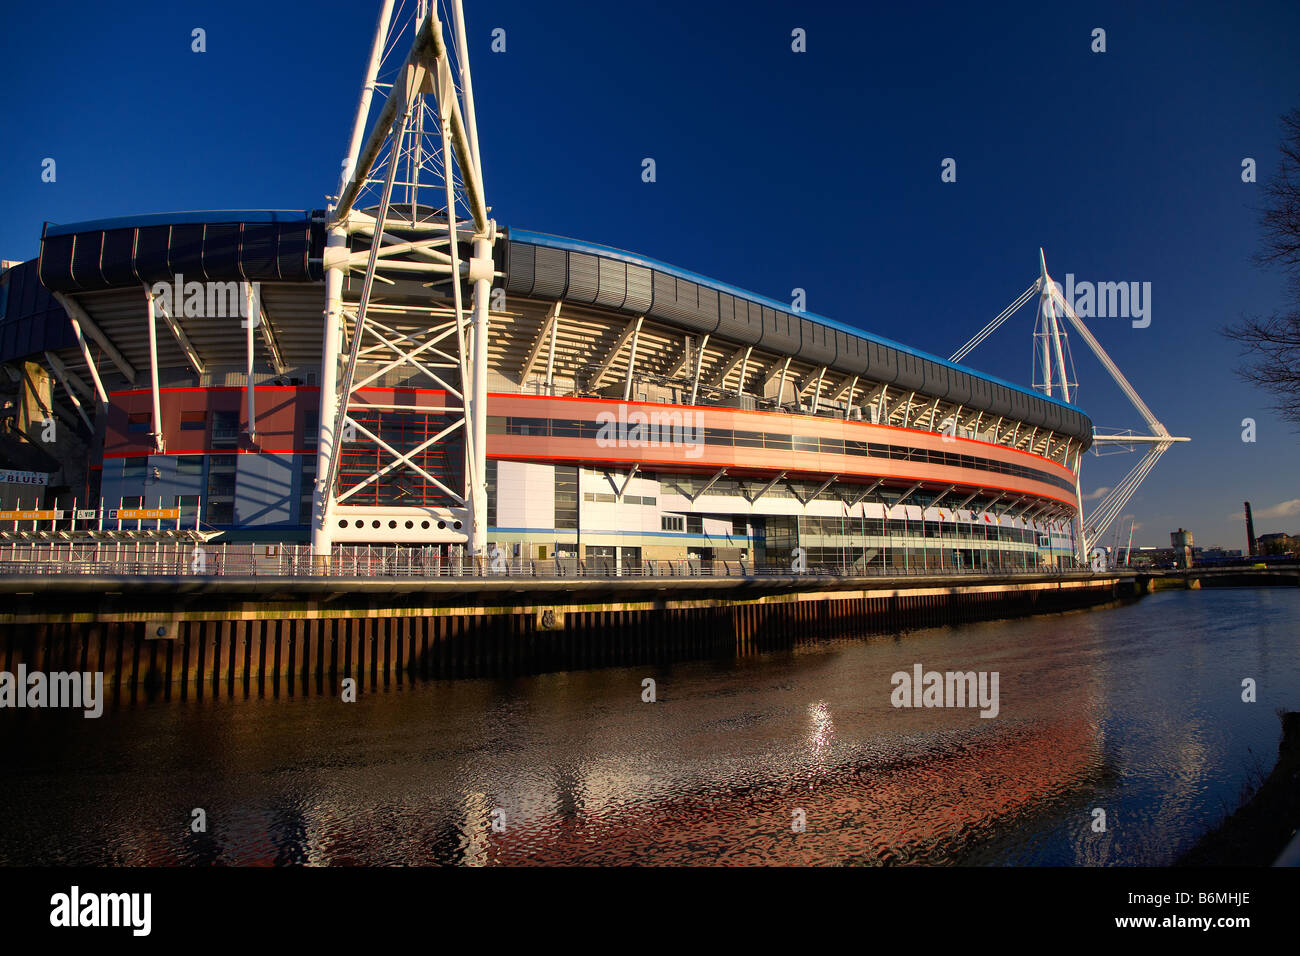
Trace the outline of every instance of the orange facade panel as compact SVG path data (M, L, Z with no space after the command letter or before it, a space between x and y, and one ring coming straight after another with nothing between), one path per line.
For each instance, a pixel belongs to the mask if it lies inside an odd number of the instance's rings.
M733 477L768 477L785 471L790 478L822 479L838 474L842 480L870 482L880 477L893 484L955 485L1052 499L1073 507L1074 476L1070 470L1040 456L976 440L948 437L936 433L809 416L720 408L495 393L489 396L489 458L620 465L639 464L648 471L712 472L725 467ZM888 446L899 458L878 453ZM915 450L920 460L905 457Z

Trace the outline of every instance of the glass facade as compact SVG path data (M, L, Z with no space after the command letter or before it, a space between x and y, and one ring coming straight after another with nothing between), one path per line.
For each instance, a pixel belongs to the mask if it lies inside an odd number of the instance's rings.
M403 455L410 454L413 463L452 489L463 487L465 451L458 428L439 440L430 442L452 423L452 415L435 409L427 412L380 409L364 411L354 407L348 415L357 424ZM347 498L349 505L430 506L453 507L457 502L436 485L405 468L397 468L366 484ZM339 454L339 490L345 490L357 486L392 462L392 455L369 440L349 440L345 432Z
M555 526L556 530L577 530L579 501L578 488L578 468L574 466L555 466L554 500Z

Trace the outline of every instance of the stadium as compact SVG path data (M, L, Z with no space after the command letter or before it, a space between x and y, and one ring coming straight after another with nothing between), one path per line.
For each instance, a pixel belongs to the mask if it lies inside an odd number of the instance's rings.
M1072 406L857 330L643 257L582 242L510 229L494 251L498 282L488 344L488 536L513 557L582 559L633 568L650 559L786 561L792 548L803 547L811 564L943 567L1034 567L1073 555L1074 461L1090 444L1091 422ZM30 435L45 408L60 411L69 438L40 508L180 509L179 524L220 531L234 539L308 540L320 456L324 213L244 212L156 216L46 228L39 258L5 271L0 361L20 368L37 410L22 429ZM425 444L448 424L447 395L423 369L386 358L360 363L356 424L414 460L445 486L460 483L465 449L456 438ZM372 543L455 543L454 500L436 483L394 468L341 503L334 540ZM177 275L203 285L259 283L260 313L253 323L234 309L152 309L149 290ZM380 467L373 442L342 442L339 482L354 486ZM377 295L373 314L406 313L431 297L417 280ZM400 516L369 517L369 509L400 509ZM390 319L394 339L413 330Z
M9 373L8 426L0 529L8 541L139 537L298 543L325 557L341 547L399 545L515 563L553 561L626 574L669 561L696 567L823 567L847 572L1035 569L1080 561L1078 465L1094 439L1092 421L1073 404L854 328L854 316L822 317L660 261L606 246L496 225L483 202L467 62L439 69L454 53L434 15L410 26L410 50L381 110L370 110L384 47L401 47L382 13L340 188L327 210L189 212L45 226L38 259L7 263L0 279L0 361Z

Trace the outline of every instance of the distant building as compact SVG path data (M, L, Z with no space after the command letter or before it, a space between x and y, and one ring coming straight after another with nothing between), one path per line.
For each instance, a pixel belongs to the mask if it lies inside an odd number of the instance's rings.
M1192 532L1180 528L1170 534L1172 549L1175 553L1175 562L1177 566L1186 568L1193 566L1193 547L1194 541Z
M1131 558L1131 567L1165 567L1178 566L1180 553L1176 548L1134 547Z
M1240 560L1243 556L1242 549L1234 549L1230 550L1217 547L1204 549L1194 549L1194 558L1197 562L1206 561L1221 561Z
M1296 554L1300 549L1300 536L1283 533L1270 533L1258 536L1257 542L1258 554L1263 555L1275 555Z

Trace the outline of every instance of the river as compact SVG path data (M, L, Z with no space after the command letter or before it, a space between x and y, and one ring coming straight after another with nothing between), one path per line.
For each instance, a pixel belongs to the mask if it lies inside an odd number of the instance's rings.
M524 864L533 863L1166 865L1215 825L1273 768L1281 732L1277 709L1300 709L1300 590L1278 588L1162 592L1112 607L866 638L853 635L753 657L488 680L383 682L347 704L337 695L279 694L111 703L99 720L64 711L0 710L0 864ZM998 674L997 715L983 718L975 707L894 707L892 676L927 671ZM1255 681L1257 701L1242 702L1245 678Z

